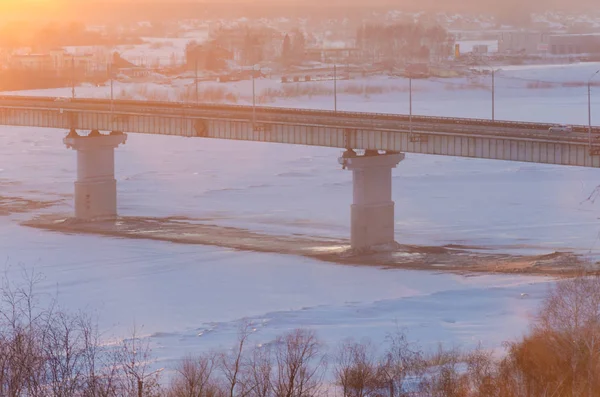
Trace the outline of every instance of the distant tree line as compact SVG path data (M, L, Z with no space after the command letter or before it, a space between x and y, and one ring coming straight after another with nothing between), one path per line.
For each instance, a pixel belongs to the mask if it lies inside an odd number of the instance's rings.
M305 58L306 42L305 34L298 30L296 30L290 35L288 32L284 37L281 54L281 58L283 66L289 66L295 64L299 64L303 62Z
M86 25L80 22L64 23L50 23L42 25L33 24L19 21L6 23L0 27L0 48L7 48L30 47L36 52L45 52L51 49L67 46L91 46L125 44L138 44L143 43L141 39L135 35L120 33L114 29L106 34L94 31L87 30Z
M446 46L452 39L451 35L443 28L439 26L427 26L416 23L398 23L389 25L367 24L361 26L357 29L356 38L357 47L361 50L364 59L369 59L373 62L390 61L423 60L429 60L430 52L435 48Z
M440 348L433 352L425 352L409 341L401 328L388 335L384 344L379 346L367 340L346 340L328 349L313 331L306 329L290 330L267 344L257 344L253 339L254 328L251 322L243 322L239 329L237 340L231 349L184 357L166 380L161 381L161 373L151 370L152 358L147 340L141 338L135 330L129 338L113 343L103 342L93 319L86 313L71 314L63 311L54 303L42 307L34 289L40 278L32 273L22 285L16 285L4 280L0 292L0 396L12 397L300 397L333 396L356 397L594 397L600 394L600 276L582 277L561 281L551 288L531 326L529 333L518 340L506 343L507 354L499 360L481 348L470 351Z

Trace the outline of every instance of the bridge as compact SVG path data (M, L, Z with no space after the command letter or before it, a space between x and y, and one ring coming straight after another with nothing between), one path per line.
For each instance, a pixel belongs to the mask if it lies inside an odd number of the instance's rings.
M65 129L70 131L64 139L65 146L77 150L77 179L75 183L75 218L86 220L117 217L117 193L114 175L114 149L126 142L127 133L156 134L333 147L345 150L338 162L345 168L353 171L353 203L351 207L351 247L359 250L394 242L394 203L391 196L391 170L404 159L404 153L415 153L600 168L600 127L573 126L573 133L549 133L550 124L477 119L398 115L388 114L209 104L193 105L178 103L135 101L2 96L0 100L0 125L39 127ZM86 135L80 135L78 131L92 131Z

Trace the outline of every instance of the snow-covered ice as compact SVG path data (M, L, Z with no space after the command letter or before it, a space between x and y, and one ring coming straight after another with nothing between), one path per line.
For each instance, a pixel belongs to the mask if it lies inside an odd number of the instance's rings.
M370 336L378 342L397 323L409 329L409 336L427 346L442 341L471 347L480 341L493 348L523 332L549 281L543 278L481 275L474 277L335 265L302 258L160 242L62 234L22 227L17 223L33 214L21 214L0 218L0 254L6 258L10 276L17 277L20 264L40 270L46 277L41 287L44 293L58 292L60 302L71 309L86 308L97 310L103 331L123 336L135 321L154 342L155 354L164 361L231 342L240 319L247 316L264 325L255 338L268 339L284 330L300 326L313 326L329 344L348 336ZM220 224L279 234L295 233L339 237L348 237L351 194L351 173L340 169L335 158L341 153L335 149L130 134L127 144L117 150L116 170L119 186L119 212L124 215L204 217ZM408 243L440 245L450 243L482 245L521 253L567 250L598 255L598 205L587 199L598 184L598 170L409 154L394 172L393 197L396 203L396 240ZM1 127L0 139L0 195L65 200L59 205L39 212L70 211L75 168L75 153L64 148L61 142L63 131L28 128ZM497 93L497 112L502 118L585 123L585 87L526 88L527 81L514 79ZM487 117L489 91L481 89L433 90L443 83L418 81L415 93L415 113ZM399 91L366 97L345 95L339 101L344 109L405 112L406 94ZM550 80L556 71L563 75L555 80L585 79L594 64L566 69L517 69L500 72L522 77L524 73L539 73L531 79ZM305 97L277 101L277 105L329 106L330 98L316 96L308 104ZM249 82L239 82L242 92ZM594 99L594 111L600 102Z

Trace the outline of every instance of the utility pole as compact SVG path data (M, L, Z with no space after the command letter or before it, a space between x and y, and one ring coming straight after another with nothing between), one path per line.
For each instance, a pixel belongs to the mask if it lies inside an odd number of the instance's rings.
M198 60L196 56L195 63L195 101L197 106L199 103L199 96L198 77Z
M591 83L594 77L599 73L600 73L600 69L597 71L589 78L587 86L588 90L588 134L589 148L591 151L592 145L592 138L591 134L592 134L591 113Z
M495 69L492 68L492 121L496 120L495 119Z
M110 87L111 107L111 118L114 111L114 78L113 74L114 72L113 63L109 63L110 83Z
M74 56L73 54L71 61L71 71L72 95L72 99L75 99L75 65Z
M411 137L412 135L412 76L409 76L409 130Z
M255 89L255 75L256 65L253 65L252 72L252 104L253 110L252 123L253 131L255 127L256 114L256 110Z
M589 147L591 150L592 142L591 133L592 129L591 122L591 81L592 80L588 81L588 130L588 135Z
M337 66L335 62L334 63L334 112L337 112Z

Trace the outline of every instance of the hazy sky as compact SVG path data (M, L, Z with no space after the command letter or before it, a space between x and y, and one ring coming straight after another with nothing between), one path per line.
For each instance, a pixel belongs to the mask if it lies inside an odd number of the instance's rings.
M202 11L218 9L221 17L227 17L227 12L249 12L253 14L262 10L289 8L299 7L303 9L312 8L312 13L318 14L319 8L338 8L342 14L347 9L354 6L367 7L386 6L386 8L432 11L485 12L527 12L526 10L541 12L556 8L571 10L586 8L590 10L597 10L600 0L431 0L329 0L325 3L321 0L0 0L0 19L15 18L36 20L40 18L51 19L86 20L92 18L131 17L146 18L170 18L197 17ZM185 9L194 11L186 14ZM146 2L142 8L138 5ZM239 5L232 8L230 4Z

